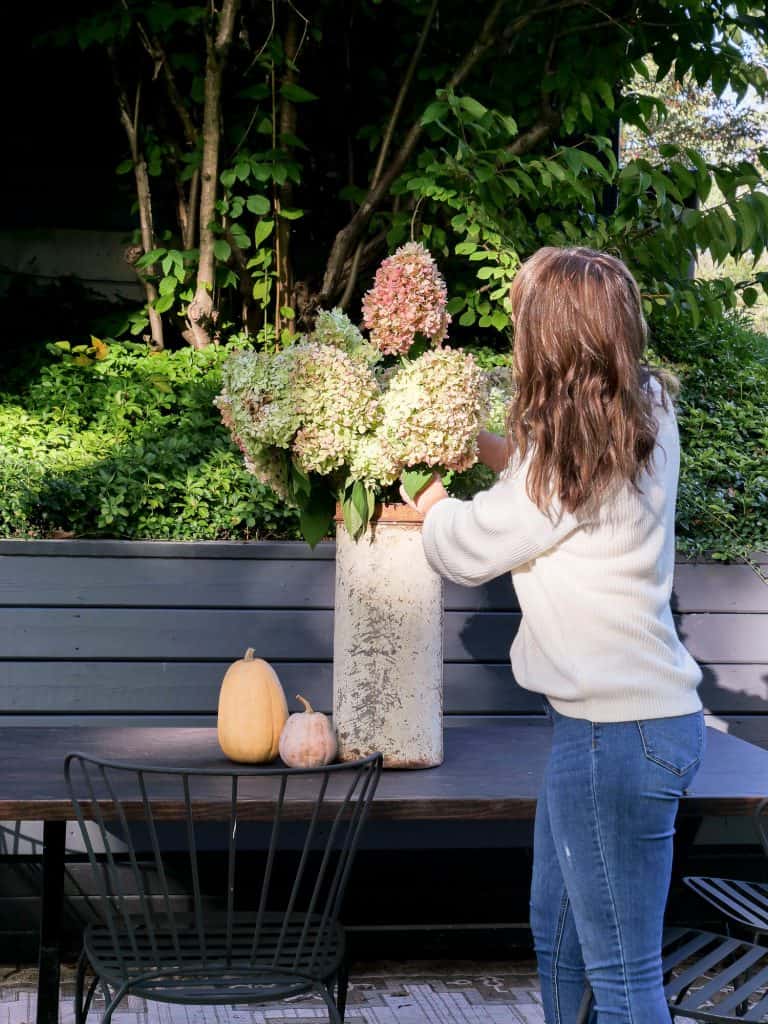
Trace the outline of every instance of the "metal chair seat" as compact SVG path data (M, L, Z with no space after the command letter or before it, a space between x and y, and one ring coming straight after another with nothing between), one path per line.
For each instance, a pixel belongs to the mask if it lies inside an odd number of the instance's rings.
M343 929L337 924L329 925L319 916L294 915L288 922L281 914L264 914L257 943L254 949L254 915L236 915L228 928L225 916L205 918L200 932L191 917L187 928L180 930L178 918L171 927L160 925L150 933L139 919L131 929L116 929L94 924L85 929L83 948L93 971L115 988L128 984L132 993L160 1001L177 1001L228 1004L266 1001L300 994L324 979L338 974L345 953Z
M669 928L663 933L662 960L667 1001L674 1020L679 1016L707 1022L768 1022L768 948L732 937L685 928Z

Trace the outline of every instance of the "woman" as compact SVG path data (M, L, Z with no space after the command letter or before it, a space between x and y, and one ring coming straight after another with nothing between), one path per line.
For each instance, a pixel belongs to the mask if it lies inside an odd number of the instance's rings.
M511 407L507 440L484 432L479 441L480 458L502 478L468 503L449 498L437 477L416 496L415 507L424 514L423 541L427 558L437 573L472 587L510 570L524 617L510 652L515 678L522 687L541 693L553 726L553 746L536 812L531 918L547 1024L575 1024L588 978L593 990L598 1024L661 1024L670 1020L664 997L660 954L663 916L670 881L674 824L679 799L694 778L703 753L705 730L697 688L702 672L679 640L670 609L674 562L674 521L679 462L679 437L665 379L641 364L647 334L638 287L625 265L615 257L583 248L542 248L522 266L510 292L515 324L514 361L518 390Z

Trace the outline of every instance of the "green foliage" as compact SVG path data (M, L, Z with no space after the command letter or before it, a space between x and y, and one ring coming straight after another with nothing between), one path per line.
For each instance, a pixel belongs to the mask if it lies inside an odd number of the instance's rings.
M681 469L677 517L678 547L688 555L708 554L721 560L739 560L758 550L768 549L768 338L754 331L744 315L732 315L726 319L683 325L677 320L659 317L654 325L654 348L657 359L678 374L682 385L677 407L681 438Z
M747 150L726 146L702 151L689 132L674 131L661 146L635 146L637 158L618 165L613 144L621 121L635 141L650 138L669 106L671 128L682 82L738 103L751 87L759 103L768 96L768 75L756 53L767 43L768 24L753 4L621 3L472 5L446 0L423 36L425 5L419 0L383 5L368 0L340 13L337 2L321 0L300 25L292 5L242 7L221 92L223 133L214 230L215 279L211 282L219 332L246 328L269 348L284 343L294 320L309 328L318 302L329 309L343 298L354 318L376 259L412 235L426 242L445 271L451 295L452 337L484 330L488 339L509 328L508 287L521 260L542 245L581 244L620 252L636 272L650 309L696 320L757 299L768 274L736 275L699 283L687 279L695 254L707 250L719 266L750 250L757 260L768 244L767 150L755 131ZM56 38L60 45L109 52L130 97L141 83L142 103L136 121L157 212L157 248L139 259L138 268L158 290L154 308L182 330L200 254L168 216L183 195L191 202L202 153L205 33L216 27L205 6L115 0ZM393 120L393 102L416 48L421 53ZM708 196L715 184L724 198L714 210L691 209ZM135 335L145 331L147 319L139 314L128 325ZM132 163L122 161L119 181L129 183ZM651 79L668 77L675 88L657 90Z
M241 453L235 450L212 402L221 385L220 367L227 349L150 354L142 344L98 342L99 346L50 346L52 357L22 395L0 395L0 536L39 537L62 535L188 540L240 538L297 537L296 515L243 468Z

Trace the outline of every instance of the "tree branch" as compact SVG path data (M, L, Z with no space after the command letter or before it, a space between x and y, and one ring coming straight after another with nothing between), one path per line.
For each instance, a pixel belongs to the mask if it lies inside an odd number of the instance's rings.
M405 75L403 79L383 137L378 158L370 184L371 189L378 184L399 118L427 38L437 8L438 0L433 0L427 12ZM363 244L362 238L357 245L347 277L347 282L340 303L342 310L347 307L351 299L357 276Z
M138 131L139 117L140 89L137 89L133 112L131 111L125 87L120 75L116 53L113 47L108 47L107 51L117 97L120 120L128 141L133 165L143 253L151 252L154 248L154 238L150 184L146 162L140 145ZM154 284L135 268L135 260L129 260L144 289L150 326L152 347L160 351L164 346L162 317L153 307L158 295ZM155 274L155 266L146 267L146 274Z
M331 301L337 292L341 270L350 251L361 235L373 214L387 194L391 185L398 176L415 148L424 130L419 118L411 127L389 167L375 185L371 185L363 202L346 226L337 233L329 256L318 302L323 305ZM477 38L450 79L446 88L454 89L464 81L479 60L495 42L494 28L504 5L504 0L496 0L488 14ZM521 17L529 19L535 15L535 11Z

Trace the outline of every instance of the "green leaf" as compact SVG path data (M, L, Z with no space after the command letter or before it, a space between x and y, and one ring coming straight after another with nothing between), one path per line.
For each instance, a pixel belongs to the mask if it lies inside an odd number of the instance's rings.
M421 118L421 124L426 125L438 121L446 115L450 109L448 104L443 101L436 101L428 105Z
M271 207L270 201L265 196L259 195L252 195L247 198L246 205L247 209L252 213L260 216L266 214L270 211Z
M335 508L335 502L333 498L325 488L314 488L306 505L299 510L299 524L301 533L312 548L326 536L330 528Z
M154 308L159 314L167 311L174 305L175 299L174 294L166 294L157 299L154 304Z
M470 96L462 96L459 101L462 108L468 112L474 119L479 120L488 112L488 108Z
M292 460L289 466L291 491L294 501L300 505L308 501L311 495L312 488L309 476L300 468L296 462Z
M174 293L178 283L176 277L165 276L167 277L162 278L158 286L160 295L162 296L167 295L171 295Z
M123 175L128 173L133 170L133 162L130 158L123 161L116 167L115 172L118 175Z
M274 220L261 220L256 226L254 234L254 240L257 247L270 236L274 227Z
M223 239L217 239L214 243L214 254L217 259L222 262L226 262L230 258L231 252L231 248L228 242Z
M413 501L419 493L431 480L434 475L434 471L430 469L426 470L418 469L405 469L401 475L401 479L405 492Z
M459 326L471 326L475 323L476 317L475 311L471 309L467 309L459 319Z
M289 220L295 220L301 218L305 212L301 209L295 208L282 208L278 211L278 215L283 218Z
M753 287L748 287L743 290L742 295L743 300L746 306L751 307L756 303L759 297L758 291Z
M280 92L283 97L291 102L297 103L306 102L317 100L317 95L313 93L293 82L286 81L281 84Z

